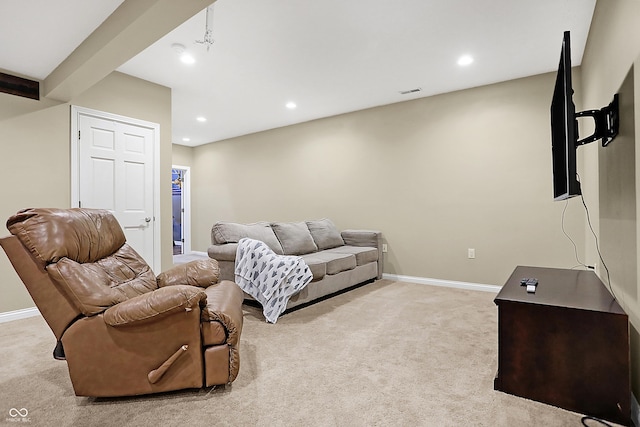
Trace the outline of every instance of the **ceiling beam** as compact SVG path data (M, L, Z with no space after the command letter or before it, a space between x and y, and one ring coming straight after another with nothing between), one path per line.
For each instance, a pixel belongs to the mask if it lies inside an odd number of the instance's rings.
M68 102L97 83L120 66L215 1L215 0L126 0L53 71L43 81L43 93L45 97L64 102Z

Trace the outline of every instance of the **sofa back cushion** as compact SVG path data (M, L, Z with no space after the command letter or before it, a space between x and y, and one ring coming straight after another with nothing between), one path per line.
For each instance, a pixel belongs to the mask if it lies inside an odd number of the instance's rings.
M322 220L308 221L306 223L315 243L319 250L331 249L345 244L340 233L330 219L320 219Z
M272 223L271 225L281 245L285 255L301 255L311 253L317 251L318 249L305 222L293 222L289 223Z
M243 224L228 222L217 222L212 226L211 236L212 244L238 243L243 238L249 238L261 241L265 243L277 254L283 255L283 249L279 241L269 223L265 222L260 222L249 224Z

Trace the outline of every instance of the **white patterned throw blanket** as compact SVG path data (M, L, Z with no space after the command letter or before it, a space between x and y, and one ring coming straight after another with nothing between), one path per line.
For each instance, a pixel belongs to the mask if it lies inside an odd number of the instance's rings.
M239 242L236 254L235 271L235 279L240 288L257 300L263 307L263 313L267 321L275 324L279 316L285 309L290 297L305 287L312 279L312 273L303 259L297 256L276 255L264 242L243 237Z

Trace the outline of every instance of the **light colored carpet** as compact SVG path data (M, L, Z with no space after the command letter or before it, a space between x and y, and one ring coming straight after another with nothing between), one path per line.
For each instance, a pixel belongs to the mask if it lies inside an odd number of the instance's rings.
M56 341L41 317L37 317L0 324L0 424L11 422L10 408L26 408L31 426L448 426L581 426L580 415L546 405L494 391L493 381L497 366L497 310L493 302L494 294L381 280L282 316L275 325L265 323L259 308L245 306L245 322L241 342L241 364L239 377L231 386L209 389L183 391L152 396L110 399L81 398L74 395L64 362L54 360L50 355Z
M185 254L173 255L173 260L174 264L182 264L187 263L194 260L207 259L209 258L207 254L198 252L190 252L192 253Z

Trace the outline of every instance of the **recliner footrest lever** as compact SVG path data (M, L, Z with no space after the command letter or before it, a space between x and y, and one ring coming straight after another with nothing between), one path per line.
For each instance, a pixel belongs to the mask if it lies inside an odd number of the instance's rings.
M159 381L166 372L177 359L187 351L189 345L183 345L170 357L159 367L151 371L148 375L148 379L151 384L154 384Z

